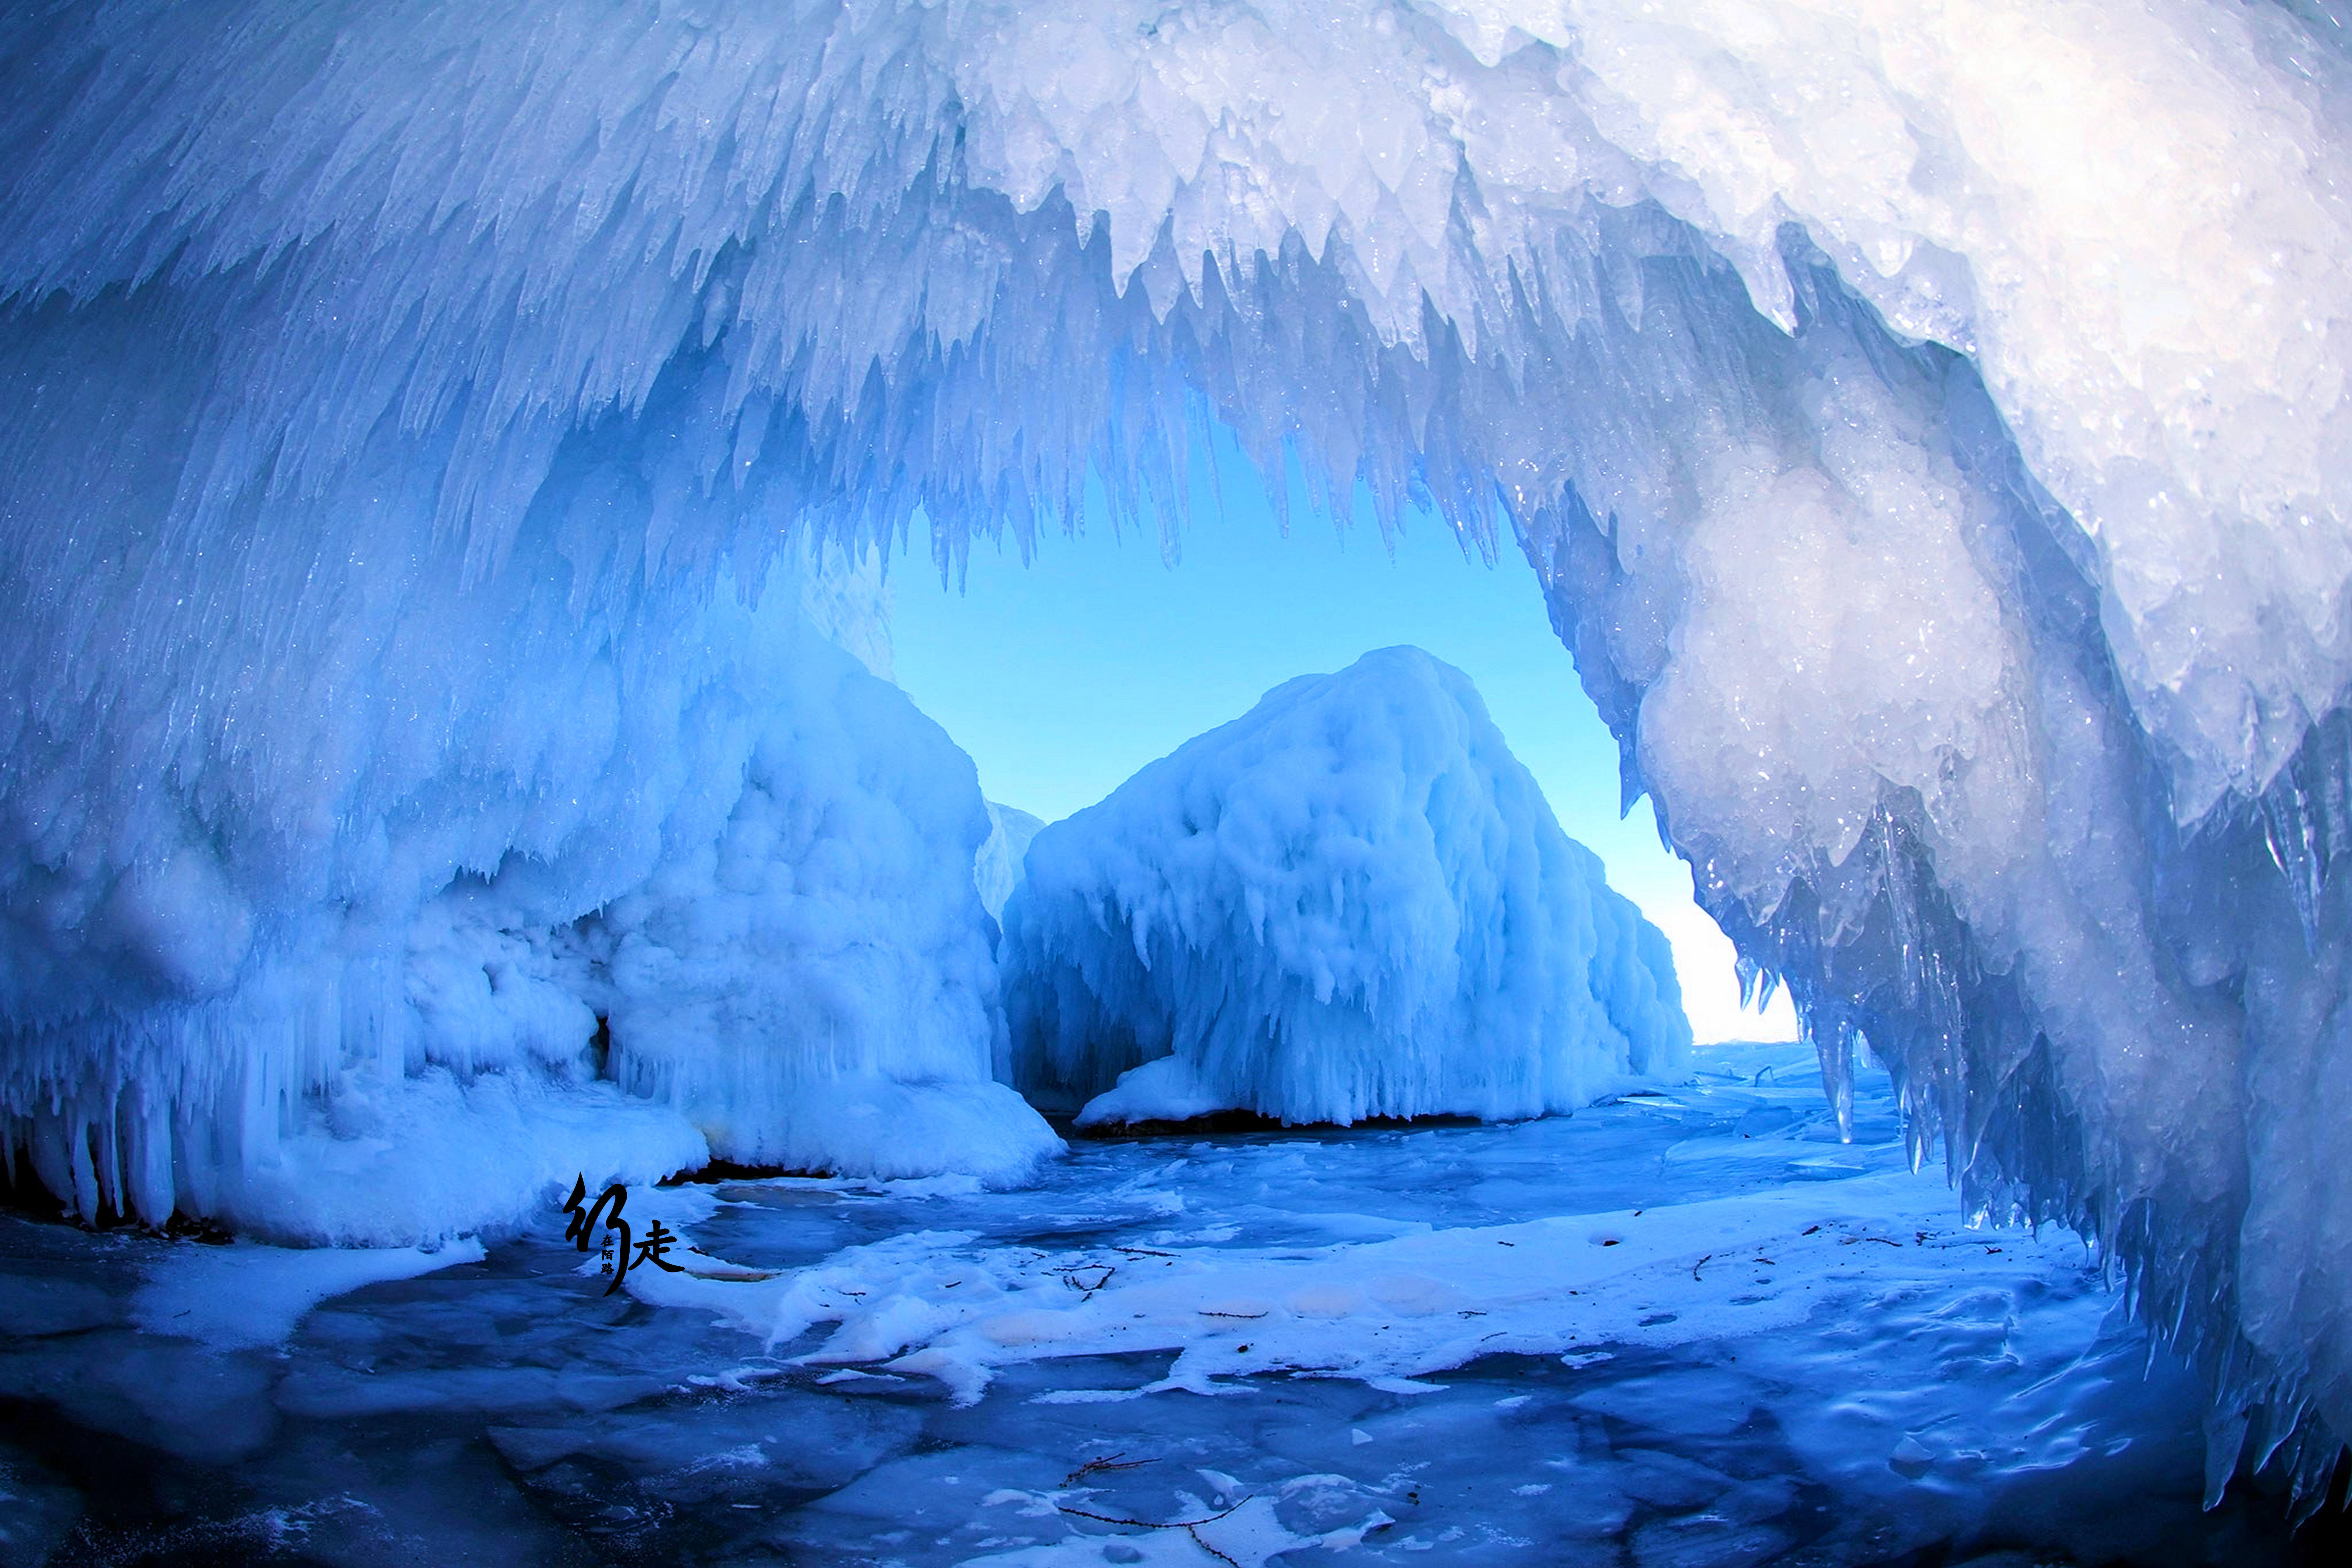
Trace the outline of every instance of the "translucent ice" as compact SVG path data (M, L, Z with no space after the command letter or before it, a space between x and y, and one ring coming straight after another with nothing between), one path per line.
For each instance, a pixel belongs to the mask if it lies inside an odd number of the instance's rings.
M1643 1078L1685 1068L1692 1038L1664 936L1605 883L1599 859L1562 833L1534 779L1511 753L1466 676L1416 648L1392 647L1331 676L1302 676L1271 691L1248 713L1147 766L1101 803L1042 830L1029 847L1026 878L1005 910L1002 958L1017 1081L1032 1098L1087 1100L1080 1123L1174 1120L1234 1108L1295 1122L1456 1113L1499 1121L1570 1110Z
M777 553L925 528L946 569L979 531L1066 517L1092 471L1121 510L1177 504L1203 421L1222 419L1270 473L1293 455L1328 500L1432 504L1476 542L1523 552L1627 763L1759 978L1789 984L1836 1070L1866 1038L1984 1206L2062 1216L2088 1229L2213 1377L2220 1468L2247 1441L2315 1476L2352 1426L2352 258L2346 48L2333 6L2226 1L1344 0L1328 5L712 0L699 5L48 0L0 17L0 1101L45 1181L84 1200L216 1209L302 1125L350 1143L332 1106L464 1079L406 1034L409 931L458 878L545 877L568 923L646 885L690 794L716 835L752 751L728 716ZM524 985L471 1047L515 1092L586 1092L550 1054L581 1016Z
M1044 824L1034 815L992 801L987 803L991 822L990 837L983 842L975 863L975 879L983 902L992 915L1001 917L1007 900L1021 879L1024 859L1028 845Z

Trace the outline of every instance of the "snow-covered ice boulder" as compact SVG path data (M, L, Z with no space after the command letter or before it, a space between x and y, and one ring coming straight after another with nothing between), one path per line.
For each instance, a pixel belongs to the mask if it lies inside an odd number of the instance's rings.
M994 1076L1003 1036L988 917L972 880L959 873L993 828L970 758L899 690L824 640L808 637L779 673L735 801L714 833L667 857L646 881L578 926L572 943L589 960L581 990L608 1013L614 1076L627 1090L683 1110L705 1133L716 1156L742 1163L887 1178L962 1174L1002 1184L1021 1181L1060 1143L1035 1112Z
M688 703L656 752L684 759L667 784L667 815L621 886L587 907L576 866L510 856L492 878L461 877L427 904L408 942L406 999L415 1010L413 1049L457 1074L609 1078L633 1104L682 1120L709 1156L755 1165L888 1178L955 1174L1014 1183L1060 1145L1038 1115L993 1077L1004 1039L987 916L971 878L958 874L992 830L971 762L907 696L817 630L814 617L784 603L751 613L728 668L727 698Z
M1080 1125L1181 1119L1236 1109L1298 1123L1441 1114L1515 1119L1569 1110L1640 1079L1681 1071L1692 1040L1665 938L1604 882L1600 860L1561 831L1533 778L1510 752L1467 677L1418 649L1373 651L1338 675L1300 677L1274 689L1246 716L1197 738L1138 773L1104 801L1038 833L1005 914L1002 957L1018 1085L1041 1103L1085 1101Z

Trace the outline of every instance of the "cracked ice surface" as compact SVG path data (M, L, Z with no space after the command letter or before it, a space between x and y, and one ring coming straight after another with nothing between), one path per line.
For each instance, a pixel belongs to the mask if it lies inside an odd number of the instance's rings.
M349 1258L6 1225L0 1358L6 1528L38 1549L79 1526L89 1549L228 1550L255 1561L635 1560L864 1564L1570 1563L1863 1563L1927 1549L2155 1563L2289 1561L2277 1527L2241 1497L2204 1515L2197 1383L2125 1318L2071 1235L1959 1226L1942 1181L1908 1173L1886 1079L1857 1081L1854 1143L1842 1143L1802 1047L1703 1048L1696 1083L1539 1122L1088 1142L1029 1191L986 1191L971 1182L764 1180L633 1192L632 1218L663 1217L704 1249L687 1276L636 1269L613 1298L554 1223L489 1250L383 1260L381 1270L434 1269L325 1300L268 1349L216 1328L173 1329L171 1302L237 1297L291 1323Z

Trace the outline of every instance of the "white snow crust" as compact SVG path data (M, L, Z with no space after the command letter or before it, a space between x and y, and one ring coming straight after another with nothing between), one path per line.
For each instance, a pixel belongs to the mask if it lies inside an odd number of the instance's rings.
M1232 1390L1228 1379L1295 1369L1376 1382L1426 1376L1489 1353L1557 1354L1584 1346L1648 1346L1791 1330L1816 1311L1828 1281L1851 1282L1875 1255L1857 1250L1864 1241L1908 1247L1919 1224L1949 1215L1913 1173L1900 1171L1667 1207L1644 1225L1642 1210L1460 1227L1316 1246L1225 1249L1207 1258L1118 1248L1052 1251L979 1245L969 1232L917 1231L855 1248L772 1279L749 1282L698 1274L628 1279L627 1288L644 1300L712 1310L773 1346L836 1323L803 1363L876 1365L940 1380L963 1403L977 1401L999 1370L1039 1359L1180 1351L1163 1383L1102 1394L1124 1398L1174 1386L1207 1395ZM1974 1263L2004 1249L1945 1232L1937 1246ZM2053 1237L2049 1250L2021 1247L2007 1268L2043 1268L2069 1242Z
M158 0L43 0L0 20L0 1104L43 1181L82 1203L267 1215L246 1194L309 1130L349 1144L336 1106L481 1094L482 1062L550 1097L589 1092L553 1059L581 1015L515 996L472 1068L439 1063L410 1021L409 931L460 878L540 882L565 927L716 839L753 748L739 698L779 679L759 629L788 540L873 541L923 518L944 569L980 531L1067 517L1091 469L1123 510L1179 503L1203 422L1222 419L1271 473L1293 453L1331 501L1430 502L1481 545L1517 544L1706 901L1766 983L1787 981L1836 1070L1866 1038L1986 1208L2062 1217L2092 1232L2214 1380L2216 1446L2317 1477L2352 1423L2351 881L2334 873L2352 833L2352 438L2347 53L2334 10L2217 0L1526 0L1244 5L752 0L179 6Z
M1034 1101L1085 1100L1078 1125L1185 1119L1235 1109L1296 1123L1451 1114L1498 1120L1542 1116L1688 1068L1691 1035L1664 937L1605 883L1600 860L1563 834L1534 779L1511 753L1466 675L1414 647L1378 649L1336 675L1299 677L1272 690L1248 713L1147 766L1099 804L1042 830L1029 847L1026 879L1005 910L1002 963L1014 1050L1014 1079Z

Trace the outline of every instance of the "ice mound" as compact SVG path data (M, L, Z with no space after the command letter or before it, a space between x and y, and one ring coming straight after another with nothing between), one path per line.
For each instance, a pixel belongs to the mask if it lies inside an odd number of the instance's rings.
M898 689L814 638L793 651L780 682L746 705L760 724L736 799L714 837L680 834L690 852L667 856L649 878L566 931L559 963L608 1022L611 1074L626 1090L684 1111L708 1137L714 1155L739 1163L887 1178L964 1173L994 1183L1016 1183L1060 1143L1014 1091L991 1079L1004 1032L988 922L972 879L957 872L992 827L971 761Z
M2352 1062L2352 717L2351 58L2333 4L1840 0L1418 0L1323 8L1055 0L436 5L53 0L0 13L0 1106L52 1186L179 1194L261 1165L348 1081L426 1081L401 1020L407 926L456 876L556 866L565 923L645 883L687 779L729 779L751 751L695 756L687 714L726 710L739 604L781 550L926 531L947 571L976 531L1066 519L1096 473L1116 510L1175 514L1208 421L1335 502L1431 503L1478 544L1523 552L1626 761L1760 980L1790 984L1835 1070L1866 1039L1983 1206L2080 1225L2213 1378L2218 1473L2244 1451L2317 1479L2352 1425L2352 1162L2342 1158ZM545 1062L559 1013L514 996L506 1051Z
M47 987L16 994L6 1137L44 1183L89 1216L105 1208L160 1222L176 1208L286 1241L401 1245L509 1224L576 1177L645 1183L719 1158L852 1174L1017 1180L1059 1144L1035 1113L991 1076L1003 1039L988 918L965 874L989 826L971 761L899 692L814 628L802 578L841 575L787 559L758 603L720 592L667 641L583 654L567 638L514 658L506 700L458 730L422 777L383 779L404 756L341 784L356 821L310 838L267 821L269 795L222 805L194 790L163 805L181 826L162 875L88 863L73 870L113 886L75 946L19 944L15 973L51 961ZM386 700L448 678L451 655L415 626L412 662L351 694L359 711L289 710L278 722L398 722ZM208 967L184 956L220 950L228 931L246 946ZM59 959L79 963L94 995L79 994ZM53 899L77 893L71 872L47 879Z
M1272 690L1247 714L1144 768L1101 803L1042 830L1030 845L1026 879L1005 910L1002 959L1018 1085L1040 1101L1086 1100L1079 1125L1185 1118L1242 1109L1293 1123L1457 1113L1498 1121L1570 1110L1643 1079L1685 1069L1692 1040L1664 937L1604 882L1600 860L1563 834L1532 777L1509 752L1467 677L1414 647L1391 647L1333 675L1300 677Z

